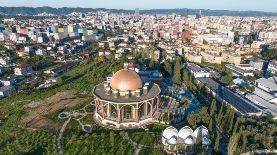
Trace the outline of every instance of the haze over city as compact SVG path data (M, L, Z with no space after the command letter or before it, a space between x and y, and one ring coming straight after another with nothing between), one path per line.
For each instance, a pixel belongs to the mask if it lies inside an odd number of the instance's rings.
M93 8L97 8L120 9L132 9L136 8L145 9L165 9L182 8L205 9L224 10L245 11L249 10L256 11L277 12L276 0L117 0L119 1L113 0L82 0L78 1L74 0L67 0L66 2L59 0L27 0L29 1L23 0L1 0L1 6L18 6L39 7L43 6L58 7L74 7Z

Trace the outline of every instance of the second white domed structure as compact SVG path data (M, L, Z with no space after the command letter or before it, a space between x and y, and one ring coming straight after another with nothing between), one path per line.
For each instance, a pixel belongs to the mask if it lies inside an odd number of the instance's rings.
M188 126L183 127L180 131L179 130L178 136L183 139L185 144L189 145L193 145L194 144L194 140L192 134L193 136L193 130Z
M163 132L162 137L162 142L163 144L165 149L169 151L174 151L178 150L178 151L182 150L184 151L188 150L191 151L194 149L193 147L196 143L197 138L200 131L202 134L202 146L207 149L210 144L210 136L208 130L205 126L201 126L197 127L194 131L188 126L185 126L178 131L177 129L172 126L168 126Z

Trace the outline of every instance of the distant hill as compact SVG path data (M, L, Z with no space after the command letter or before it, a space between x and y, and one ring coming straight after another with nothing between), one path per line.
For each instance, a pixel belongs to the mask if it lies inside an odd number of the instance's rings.
M65 15L74 12L82 12L80 13L95 12L99 10L108 11L112 13L134 13L134 10L113 9L97 8L96 9L92 8L78 8L80 7L73 8L63 7L63 8L41 7L35 7L37 8L31 7L0 7L0 13L10 15L14 15L18 14L25 15L36 15L44 12L53 14L58 15ZM251 11L237 11L221 10L217 10L201 9L204 15L211 16L277 16L277 12L271 12ZM141 15L142 14L172 14L174 13L184 15L193 15L199 12L200 9L192 9L183 8L179 9L160 9L140 10Z
M194 15L200 11L201 10L204 15L211 16L277 16L277 12L271 12L253 11L237 11L223 10L219 10L201 9L192 9L182 8L180 9L157 9L145 10L141 11L144 13L151 14L170 14L174 13L184 15Z

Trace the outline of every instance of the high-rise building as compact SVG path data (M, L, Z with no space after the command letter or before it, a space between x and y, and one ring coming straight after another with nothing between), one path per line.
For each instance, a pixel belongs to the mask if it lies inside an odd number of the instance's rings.
M196 19L200 19L202 17L202 13L200 9L199 11L200 12L196 14Z
M139 15L139 8L135 8L135 18L138 19Z

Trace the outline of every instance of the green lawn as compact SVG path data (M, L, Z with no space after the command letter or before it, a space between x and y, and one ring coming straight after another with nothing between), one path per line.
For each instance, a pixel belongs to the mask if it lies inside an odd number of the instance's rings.
M59 77L58 84L53 87L35 91L31 93L16 93L6 98L0 100L0 119L4 119L4 124L0 128L0 154L29 154L27 155L47 154L51 155L56 154L55 143L57 133L53 132L35 131L29 131L20 125L20 121L22 117L26 112L24 105L32 101L39 101L51 96L61 91L69 89L74 89L80 92L86 90L90 92L95 85L104 80L105 76L120 69L123 65L121 63L113 62L100 62L97 61L86 64L82 64L67 72ZM69 139L74 134L83 138L78 122L73 120L69 125L69 128L66 129L67 132L65 136L69 135ZM62 125L64 121L57 120L58 112L53 112L49 118ZM132 146L125 145L127 146L122 146L121 155L124 150L128 154L133 151ZM74 141L69 145L75 146L80 149L82 148L83 144ZM97 133L104 132L108 131L97 126L93 130ZM92 135L85 141L95 140ZM97 138L93 144L96 148L98 144ZM102 146L110 144L104 141L102 143ZM87 145L88 150L91 150L92 146ZM85 97L92 96L89 92ZM120 137L116 136L120 142ZM66 153L71 153L69 149ZM67 144L63 147L67 148ZM98 151L100 155L102 151ZM25 101L26 102L18 102L20 101ZM78 106L73 108L79 108ZM83 96L81 95L77 97Z

